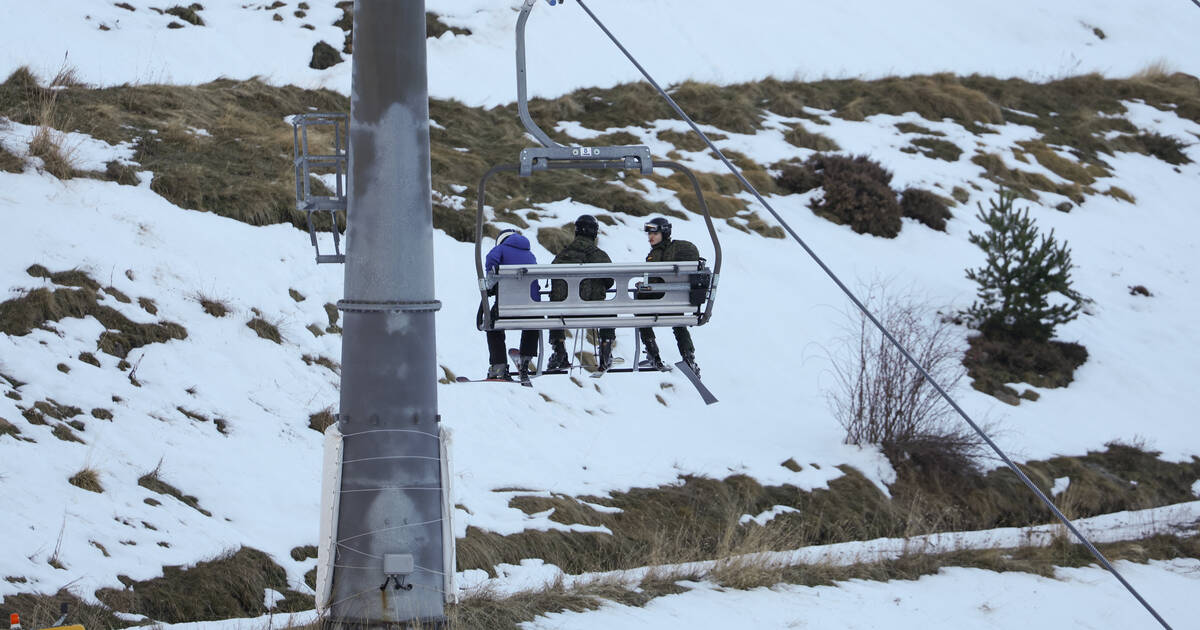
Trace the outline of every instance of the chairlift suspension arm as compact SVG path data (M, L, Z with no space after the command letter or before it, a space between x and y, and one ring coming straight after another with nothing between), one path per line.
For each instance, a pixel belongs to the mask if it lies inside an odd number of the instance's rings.
M533 120L528 110L527 97L527 82L525 32L528 19L536 0L525 0L517 22L516 35L516 54L517 74L518 108L520 118L526 129L543 147L554 148L562 146L550 138Z

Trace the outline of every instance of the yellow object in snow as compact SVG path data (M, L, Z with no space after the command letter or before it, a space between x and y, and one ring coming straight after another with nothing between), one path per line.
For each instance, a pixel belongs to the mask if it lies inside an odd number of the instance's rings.
M84 626L79 624L74 624L72 625L67 625L41 629L42 630L85 630Z

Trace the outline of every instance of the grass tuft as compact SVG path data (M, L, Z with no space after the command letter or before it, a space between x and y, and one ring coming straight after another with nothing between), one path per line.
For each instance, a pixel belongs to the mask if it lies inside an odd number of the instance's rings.
M21 434L20 430L14 425L3 418L0 418L0 436L8 435L15 437Z
M955 162L960 158L963 152L959 146L952 142L934 137L919 137L911 141L911 146L900 150L907 152L918 153L930 159L938 159L950 162Z
M248 321L246 325L254 331L259 337L278 344L282 344L282 337L276 325L273 324L260 317L256 317Z
M341 365L326 356L315 356L306 354L302 356L302 358L306 365L318 365L327 369L336 375L341 373Z
M333 407L327 407L320 411L310 415L308 427L320 433L324 433L329 426L337 422L337 418L333 412Z
M68 480L70 484L85 490L96 493L104 493L104 488L100 482L98 471L89 467L87 467L79 471Z
M211 517L212 513L200 507L198 499L193 496L185 494L170 484L164 481L160 476L161 461L156 468L138 479L138 485L158 494L174 497L176 499L201 513L205 516Z
M3 143L0 143L0 171L15 173L23 173L25 165L24 160L10 152L4 147Z
M795 146L820 152L832 152L840 150L840 146L834 141L826 136L816 132L812 132L806 129L803 124L798 123L784 134L784 139L791 144Z

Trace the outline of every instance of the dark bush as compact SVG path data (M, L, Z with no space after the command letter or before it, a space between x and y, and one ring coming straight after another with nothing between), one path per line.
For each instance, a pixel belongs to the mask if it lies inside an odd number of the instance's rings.
M810 207L815 214L839 224L848 225L858 234L867 233L888 238L897 236L901 228L901 209L894 192L889 185L892 175L878 163L865 156L851 157L815 155L805 162L804 166L820 176L825 193L823 198L810 203Z
M1149 155L1173 165L1187 164L1191 162L1190 158L1183 151L1187 145L1177 138L1157 133L1141 133L1133 139L1136 144Z
M198 9L202 11L203 7L197 4L193 4L188 7L178 6L174 6L165 10L166 14L175 16L195 26L204 26L205 22L197 13Z
M801 194L818 187L821 185L821 176L803 165L787 164L781 168L781 173L776 179L777 184L784 192L795 194Z
M912 218L933 229L940 231L945 231L946 221L953 216L944 201L932 192L915 188L908 188L901 194L900 205L904 217Z
M321 70L328 68L343 62L344 60L340 53L330 45L322 40L313 46L312 58L309 64L310 68Z
M860 175L885 186L889 186L892 178L892 173L884 168L880 163L865 155L850 157L839 155L830 155L818 154L809 158L804 164L812 170L822 174L826 178L831 177L838 178L853 175Z

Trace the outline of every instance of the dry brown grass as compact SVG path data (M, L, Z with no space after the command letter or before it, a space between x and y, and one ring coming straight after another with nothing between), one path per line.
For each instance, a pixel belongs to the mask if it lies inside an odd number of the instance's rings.
M790 486L764 487L750 478L736 476L721 480L687 477L674 486L632 490L607 497L515 496L509 504L530 514L553 509L552 521L607 527L613 535L530 531L504 537L473 528L458 543L458 569L480 568L490 571L499 563L517 563L523 558L538 557L573 574L706 560L737 559L721 565L721 570L730 573L746 570L746 554L873 538L913 536L941 532L1050 523L1052 516L1009 469L999 469L983 474L945 464L944 458L913 448L904 461L894 461L899 479L890 487L891 499L855 470L843 467L844 476L830 482L829 488L806 492ZM1055 478L1071 477L1071 489L1059 499L1078 517L1191 501L1191 484L1200 474L1200 458L1188 463L1163 462L1154 453L1115 443L1106 450L1079 457L1063 457L1022 465L1023 471L1048 494ZM759 514L776 506L789 506L797 511L778 515L765 526L738 524L743 514ZM583 502L619 508L619 513L599 512ZM792 460L783 465L801 466Z
M184 339L188 335L182 326L169 322L161 322L154 324L136 324L112 308L99 304L97 292L91 287L86 285L80 289L35 289L22 296L0 303L0 332L18 336L27 334L35 328L45 328L49 323L68 317L93 316L106 327L96 344L99 349L111 355L124 358L132 350L151 343L159 343L174 339Z
M19 173L23 172L25 164L23 159L12 153L7 150L1 142L0 144L0 171L15 173Z
M84 490L97 493L103 493L104 489L100 481L98 471L90 467L85 467L68 479L69 483Z
M189 567L165 566L161 577L141 582L128 581L126 589L105 588L97 591L96 598L112 609L143 615L169 623L255 617L267 612L263 602L263 590L269 588L282 592L286 597L273 609L277 612L294 612L313 609L313 598L290 589L285 571L263 552L244 547Z
M162 463L161 460L155 469L139 478L138 485L156 493L173 497L206 516L212 516L211 512L200 507L198 499L193 496L185 494L161 478L160 473Z
M805 128L803 124L797 124L784 134L784 139L791 144L798 147L823 152L832 152L840 150L840 146L833 140L819 133L810 131Z
M1095 191L1075 183L1063 184L1054 182L1044 175L1009 167L1000 155L989 153L978 153L970 160L984 169L985 178L1017 193L1020 197L1035 201L1039 199L1037 191L1049 192L1065 196L1076 203L1083 203L1086 193Z
M303 225L304 216L293 209L290 129L281 119L302 110L347 111L348 100L331 92L272 87L258 81L219 81L199 86L122 86L97 90L82 86L56 90L43 89L27 70L19 70L0 86L0 114L26 124L38 124L44 99L54 100L55 129L81 131L110 142L133 141L140 166L155 173L153 189L180 206L218 213L256 225L282 222ZM1200 120L1200 88L1195 80L1163 70L1122 81L1086 76L1039 84L1013 80L937 75L862 81L785 82L772 80L722 87L689 82L671 88L677 100L700 121L729 131L753 132L762 128L765 112L814 120L805 107L814 107L853 121L878 113L900 114L915 112L931 121L950 119L982 134L985 124L1017 122L1038 128L1046 145L1071 149L1087 173L1104 167L1104 156L1116 150L1137 150L1166 159L1180 160L1178 146L1143 134L1121 117L1124 101L1138 99L1191 120ZM512 105L485 110L435 98L430 104L431 118L444 124L431 129L432 187L441 194L456 195L452 187L467 186L463 196L471 209L479 178L491 164L514 162L518 150L528 144ZM672 213L666 208L616 185L615 172L554 172L527 178L501 176L493 179L488 202L497 209L497 221L521 225L543 216L538 204L569 198L596 206L609 213L642 216ZM530 112L545 130L560 120L574 120L591 129L617 128L674 118L673 112L642 83L603 89L588 88L554 99L533 99ZM473 211L435 206L435 226L461 241L474 240ZM746 206L732 197L737 190L709 186L717 213L729 219ZM1043 181L1024 181L1020 173L989 172L1031 196L1033 190L1058 190ZM685 151L704 151L703 144L689 134L664 131L658 136ZM912 149L936 158L953 159L952 147L919 138ZM99 176L132 184L134 174L117 169ZM750 167L746 176L769 192L770 180ZM819 136L791 137L802 145L823 146ZM1077 199L1094 191L1070 187L1064 192ZM620 132L606 140L628 142L633 136ZM902 123L908 132L927 133L920 125ZM210 136L196 135L189 128L206 129ZM558 141L569 141L562 133L550 132ZM695 200L682 200L694 212ZM739 221L739 227L760 231ZM681 198L691 194L680 186Z
M309 423L308 427L322 434L331 425L337 422L336 416L333 412L333 407L328 407L310 415Z
M246 325L256 333L259 337L278 344L282 344L282 336L277 326L261 317L253 317Z

